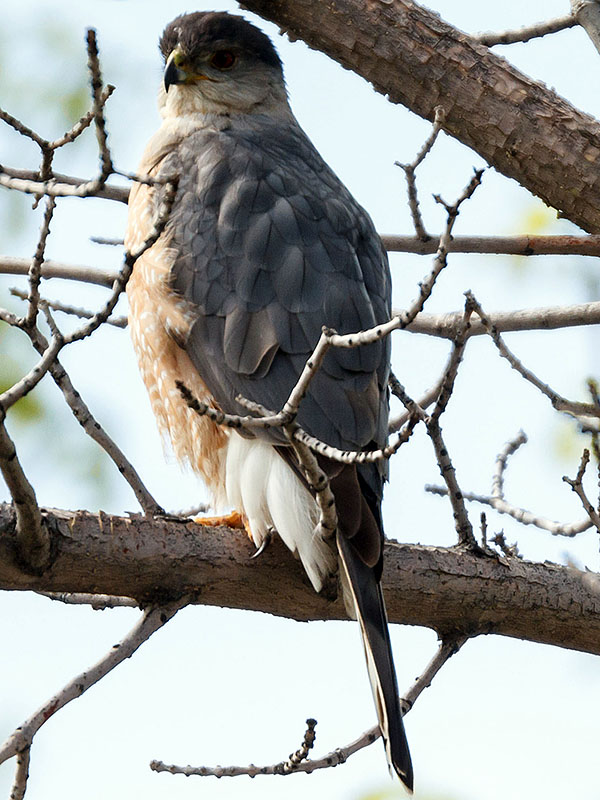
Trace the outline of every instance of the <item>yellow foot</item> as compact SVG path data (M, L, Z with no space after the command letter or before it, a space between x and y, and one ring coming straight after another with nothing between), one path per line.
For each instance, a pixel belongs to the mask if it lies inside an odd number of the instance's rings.
M234 511L229 514L221 516L207 517L198 517L194 518L194 522L204 526L217 527L221 526L244 529L251 540L253 539L248 521L245 516L236 511Z

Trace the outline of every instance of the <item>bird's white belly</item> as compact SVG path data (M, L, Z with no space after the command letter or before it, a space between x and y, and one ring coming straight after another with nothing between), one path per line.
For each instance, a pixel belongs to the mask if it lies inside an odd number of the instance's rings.
M314 532L320 516L315 500L292 469L269 443L256 439L247 439L232 431L227 446L225 473L225 491L227 505L242 513L247 518L254 542L258 548L272 531L276 531L290 550L298 555L316 591L320 591L326 578L337 569L337 557L332 547Z

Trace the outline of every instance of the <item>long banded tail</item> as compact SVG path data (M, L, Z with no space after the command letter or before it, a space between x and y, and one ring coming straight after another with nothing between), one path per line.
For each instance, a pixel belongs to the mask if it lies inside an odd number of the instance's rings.
M373 568L364 563L356 551L351 541L338 532L337 544L342 572L342 583L347 607L350 597L360 627L370 681L389 766L400 778L409 791L413 791L413 769L401 713L386 612L380 584L375 576Z

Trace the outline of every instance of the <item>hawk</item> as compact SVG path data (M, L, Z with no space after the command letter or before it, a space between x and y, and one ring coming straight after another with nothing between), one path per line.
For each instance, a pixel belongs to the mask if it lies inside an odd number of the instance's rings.
M175 453L205 480L216 505L234 510L224 521L240 520L259 550L275 531L300 559L317 593L338 572L347 610L359 620L375 703L390 768L412 789L412 767L404 731L380 579L382 571L383 536L381 502L387 463L345 464L319 456L336 501L339 528L332 542L314 533L320 515L313 493L285 435L278 429L231 430L191 411L175 383L181 380L198 399L228 414L248 414L239 396L276 411L282 408L313 350L325 325L343 334L370 328L390 318L390 278L386 253L370 219L314 148L290 110L279 56L268 37L241 17L215 11L180 15L167 26L159 42L166 66L158 97L163 123L147 145L138 171L155 179L177 176L176 196L166 226L157 241L137 261L127 288L132 339L158 425L170 438ZM354 451L379 449L387 443L389 348L388 338L354 349L331 348L301 401L297 421L309 434L334 447ZM131 189L126 245L130 251L142 245L154 227L161 196L161 185L139 182Z

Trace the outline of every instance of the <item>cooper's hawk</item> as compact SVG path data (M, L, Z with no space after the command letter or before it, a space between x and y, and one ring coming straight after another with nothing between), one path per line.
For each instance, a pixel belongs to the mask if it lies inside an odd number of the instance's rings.
M258 548L275 531L300 558L316 591L339 570L346 607L360 622L374 697L389 763L410 790L414 778L402 722L385 609L380 586L383 542L381 503L386 463L344 464L320 457L335 497L338 516L337 538L330 543L314 533L319 517L317 505L286 437L278 430L254 430L253 434L223 428L190 410L175 384L180 379L197 398L229 414L248 414L238 395L277 411L283 406L318 340L324 324L344 334L372 327L390 318L390 279L386 254L369 217L323 161L298 124L288 104L280 59L267 36L240 17L213 12L181 15L166 27L159 44L167 66L158 98L163 122L145 150L139 173L159 178L178 176L177 192L169 220L159 240L138 259L128 286L131 333L158 425L170 436L176 455L201 475L213 493L215 503L237 511ZM314 437L343 450L379 449L386 444L388 416L389 339L356 349L331 348L300 405L297 422ZM143 244L156 219L161 187L138 183L132 188L126 245L131 250Z

